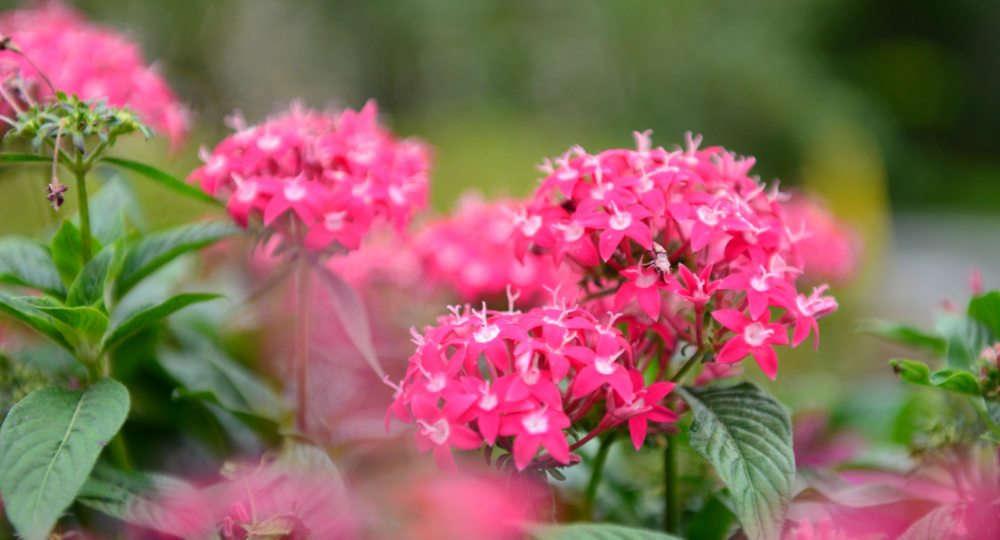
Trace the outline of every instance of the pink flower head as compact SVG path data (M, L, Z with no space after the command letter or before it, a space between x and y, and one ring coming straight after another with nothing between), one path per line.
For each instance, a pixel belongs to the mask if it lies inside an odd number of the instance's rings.
M408 223L415 213L425 206L430 162L428 147L416 141L400 140L376 122L377 108L372 100L359 113L348 109L340 113L313 111L293 103L289 112L269 119L261 125L247 127L240 119L234 122L237 132L221 142L211 153L204 149L200 154L205 164L190 175L188 181L197 181L205 192L227 199L227 209L236 222L245 227L253 219L280 232L285 239L302 244L309 250L323 250L334 244L344 250L357 250L372 224L378 221L390 223L398 230Z
M658 382L643 388L644 382L641 373L636 370L630 370L629 374L634 388L637 388L633 402L608 411L616 420L628 420L631 439L636 450L641 449L646 437L649 421L658 422L676 422L678 418L677 414L659 403L677 386L671 382Z
M540 447L544 447L556 461L565 464L569 464L569 447L565 435L561 430L570 427L570 420L564 413L543 407L530 411L502 417L499 433L504 436L515 436L513 451L515 463L519 471L525 469L535 457Z
M716 361L720 363L736 363L751 354L767 376L773 380L776 376L777 370L777 356L773 344L784 345L788 344L787 330L781 324L769 323L770 313L768 309L757 319L750 320L740 311L729 309L712 311L712 316L726 328L737 334L728 341L716 355Z
M462 411L454 410L460 408L446 404L443 410L434 405L432 401L422 396L418 396L412 401L413 413L419 426L415 438L418 450L422 453L433 450L435 460L442 469L449 471L458 471L449 448L453 447L465 450L475 449L482 445L482 440L475 432L457 422Z
M659 319L662 296L661 291L675 291L680 287L670 275L661 276L656 271L644 269L640 259L640 264L622 271L622 275L630 280L623 283L616 294L614 308L618 312L631 298L636 297L640 306L645 314L654 320Z
M82 13L58 1L45 1L28 8L10 11L0 15L0 33L8 36L49 78L57 90L85 99L106 98L108 105L119 107L127 106L135 110L144 122L168 135L175 147L182 142L190 128L188 111L179 101L167 82L154 66L148 66L138 45L119 32L90 22ZM10 51L1 51L0 64L10 66L24 81L23 89L35 99L51 95L52 91L25 58ZM12 116L11 104L4 102L2 115ZM3 85L13 85L9 74Z
M578 374L573 387L572 397L577 399L592 393L606 383L617 392L620 397L627 403L631 403L634 399L634 393L627 369L616 360L626 351L611 334L603 334L598 339L596 350L592 350L588 348L577 348L566 352L571 356L587 365Z

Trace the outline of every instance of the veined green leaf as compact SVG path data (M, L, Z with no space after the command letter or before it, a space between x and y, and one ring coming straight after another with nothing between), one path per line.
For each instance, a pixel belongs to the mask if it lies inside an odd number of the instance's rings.
M897 374L905 381L915 384L937 387L954 392L973 396L982 397L982 392L979 382L974 375L964 370L948 368L934 373L930 373L930 368L925 364L916 360L894 359L889 362Z
M84 264L83 259L81 233L77 226L67 219L63 223L51 241L51 255L56 268L63 283L67 289L70 287ZM92 250L95 254L103 248L97 238L92 238Z
M124 181L119 179L110 179L97 192L90 197L89 205L92 234L105 245L109 245L123 236L126 230L126 215L135 223L138 212L138 203L132 190Z
M726 485L732 498L735 513L750 540L779 540L794 489L795 463L792 447L791 419L778 401L751 383L743 383L735 386L716 388L702 388L686 387L678 389L695 414L689 435L692 448L710 462Z
M73 501L86 480L103 447L119 431L127 416L129 408L129 395L125 387L113 379L104 379L88 389L74 391L55 388L47 388L33 392L11 409L0 430L0 488L9 520L24 540L44 540L58 517Z
M529 535L537 540L682 540L674 536L658 532L633 528L610 524L594 523L574 523L563 525L549 525L527 526Z
M125 159L109 157L103 157L101 161L142 175L177 193L212 205L221 206L222 204L196 187L190 185L161 170L143 163Z
M103 351L107 352L133 334L146 327L156 323L179 310L196 303L207 301L222 297L220 295L203 293L186 293L174 296L159 304L146 305L138 308L131 312L118 324L109 331L104 340Z
M95 255L81 270L72 284L67 295L66 305L71 307L86 306L97 306L102 304L105 286L111 264L114 259L115 253L115 246L108 246Z
M90 307L67 307L59 304L50 298L38 297L19 297L15 300L40 311L51 317L53 321L62 326L66 336L66 331L84 338L90 343L99 343L108 327L109 321L107 316L98 309Z
M210 221L206 222L198 222L154 233L142 238L129 248L116 279L115 288L115 298L120 298L147 276L182 254L203 248L225 238L239 234L242 230L226 221Z
M66 291L52 257L49 249L26 238L8 237L0 241L0 281L34 288L48 294L61 298L65 297Z
M0 311L5 313L42 334L64 349L75 355L75 349L66 339L51 317L24 303L20 302L5 294L0 293Z
M985 346L992 343L990 332L986 325L971 317L951 315L942 315L938 320L936 325L939 332L946 337L947 341L946 359L949 366L956 369L970 370Z

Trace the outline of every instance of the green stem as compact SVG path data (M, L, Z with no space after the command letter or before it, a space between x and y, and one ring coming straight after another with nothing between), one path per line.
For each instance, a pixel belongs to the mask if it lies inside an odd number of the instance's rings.
M91 231L89 215L89 207L85 179L87 170L83 168L76 168L74 172L77 184L78 200L80 219L81 245L83 264L85 264L92 258L92 246Z
M675 442L673 437L668 437L667 445L664 454L664 463L665 507L664 530L669 534L677 534L679 525L678 512L678 505L677 464Z
M118 465L125 471L131 471L133 468L122 434L119 433L112 439L110 448Z
M594 462L591 477L585 492L585 497L583 513L586 519L590 520L594 519L593 512L597 489L601 481L604 466L611 447L617 435L617 431L609 431L607 435L603 438Z
M685 363L675 375L671 378L671 382L674 382L680 384L684 376L704 357L706 350L702 350L697 352L688 360Z

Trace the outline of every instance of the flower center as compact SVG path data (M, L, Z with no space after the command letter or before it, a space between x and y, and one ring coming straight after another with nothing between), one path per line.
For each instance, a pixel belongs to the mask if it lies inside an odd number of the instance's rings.
M598 200L603 200L606 194L611 188L611 186L606 184L601 184L595 186L591 192L591 198Z
M563 181L570 180L578 178L579 174L575 169L569 167L560 168L557 172L557 178Z
M616 366L614 362L615 357L597 357L595 361L595 368L600 374L605 375L610 375L614 373Z
M759 292L764 292L769 291L771 287L766 283L767 276L758 276L750 279L750 284L753 289Z
M479 402L479 406L482 410L487 411L491 411L498 406L498 398L496 394L492 394L487 391L482 397Z
M543 434L548 431L548 419L543 412L537 412L526 416L522 421L523 428L530 434L535 435Z
M632 223L632 215L628 212L620 212L616 211L614 215L609 220L609 225L612 229L620 231L629 227Z
M707 225L715 227L719 223L721 216L721 212L712 208L706 206L698 207L697 213L700 220Z
M759 322L753 322L746 327L743 334L744 339L749 346L754 347L761 346L770 336L774 334L774 330L769 329Z
M521 229L525 236L530 237L534 236L541 227L542 225L542 220L540 216L533 216L526 219L521 226Z
M290 201L301 201L306 195L306 191L305 187L301 182L295 181L285 187L283 191L285 198Z
M429 380L426 385L427 390L432 393L440 391L444 389L447 384L446 377L440 373L436 373L431 375Z
M430 425L422 424L422 430L423 434L428 436L435 444L439 445L443 444L448 440L450 433L450 427L446 419L441 419Z
M343 228L347 212L345 210L340 212L332 212L324 215L324 227L331 232L335 232L340 230Z
M219 173L225 166L228 160L223 156L212 156L207 164L207 169L210 173L215 174Z
M275 150L280 146L281 142L281 138L276 136L268 136L266 135L257 140L257 144L258 148L266 152L271 152Z
M480 343L484 343L489 342L497 338L501 330L495 325L489 325L482 327L473 334L475 340Z
M252 201L256 197L258 190L256 182L244 182L239 187L236 194L238 200L245 203Z
M642 274L634 280L635 285L639 288L644 289L651 287L656 284L658 280L658 276L652 272L648 274Z

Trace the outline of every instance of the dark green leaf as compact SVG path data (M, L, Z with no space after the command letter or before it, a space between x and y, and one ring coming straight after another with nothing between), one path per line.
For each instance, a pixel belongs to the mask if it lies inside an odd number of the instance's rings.
M724 540L729 533L731 526L736 519L732 512L718 498L713 496L706 502L702 508L692 519L687 531L687 536L704 540Z
M954 392L974 396L981 396L982 392L976 377L967 371L949 368L932 374L928 366L920 361L901 359L894 359L889 362L897 374L905 381L915 384L937 387Z
M576 523L563 525L549 525L527 526L530 536L538 540L681 540L677 537L658 532L631 528L618 525L593 523Z
M879 320L870 320L863 324L859 331L896 343L924 350L936 355L944 355L947 349L947 341L940 335L910 325Z
M1000 292L995 290L972 299L969 306L968 315L986 325L994 336L1000 337Z
M51 165L53 158L35 154L13 153L0 153L0 164L21 163L46 163Z
M24 238L8 237L0 241L0 281L31 287L48 294L62 298L67 294L48 248Z
M67 289L71 286L83 265L81 234L79 228L67 219L63 223L53 238L51 244L51 253L55 266L62 281Z
M115 285L115 297L120 298L148 275L182 254L205 247L225 238L239 234L242 230L226 221L211 221L207 222L198 222L158 232L144 237L131 247L126 255Z
M75 391L53 388L47 388L33 392L11 409L0 430L0 487L8 517L24 540L44 540L60 514L71 504L87 478L105 444L116 434L124 422L129 411L129 394L125 387L112 379L104 379L88 389Z
M346 334L358 350L380 378L384 377L384 371L379 362L372 339L367 313L352 287L338 275L324 266L314 266L320 281L326 292L333 309L344 328Z
M138 162L120 158L104 157L101 161L142 175L182 195L207 203L221 206L221 203L199 189L184 182L169 174L154 167Z
M24 324L34 329L71 353L76 354L74 347L68 342L51 317L21 302L15 300L6 294L0 293L0 310Z
M776 540L780 537L794 488L795 462L792 447L791 419L778 401L751 383L743 383L735 386L718 388L699 388L687 387L678 389L693 411L694 419L689 432L691 446L714 466L721 479L725 482L733 501L735 513L739 519L744 531L751 540Z
M53 321L70 331L70 335L76 334L84 338L90 343L99 343L108 327L109 321L107 316L98 309L90 307L68 307L60 305L52 299L36 297L19 297L14 300L36 309L50 316Z
M108 246L95 255L81 270L72 284L67 295L66 304L71 307L84 306L97 306L103 303L103 296L109 268L114 258L115 252L114 246Z
M103 351L107 352L131 335L148 326L156 323L179 310L193 304L212 300L220 297L220 295L203 293L187 293L176 295L161 303L142 306L129 313L123 320L110 330L104 340Z

